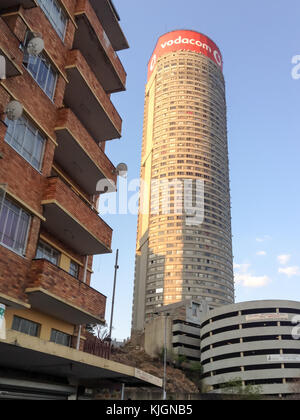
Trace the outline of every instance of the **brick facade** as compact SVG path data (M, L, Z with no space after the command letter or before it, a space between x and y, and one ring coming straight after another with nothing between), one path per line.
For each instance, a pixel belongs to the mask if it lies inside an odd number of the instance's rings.
M125 87L126 79L126 73L121 62L119 58L116 54L112 46L108 41L107 37L103 28L93 8L88 0L78 0L76 10L75 12L77 17L84 15L86 16L90 24L93 28L100 43L114 69L117 73L123 86Z
M30 299L26 290L35 287L42 288L60 300L104 320L105 315L106 297L90 287L93 256L80 254L52 232L46 229L46 205L50 201L61 206L71 218L88 232L110 252L112 237L112 230L99 216L95 208L98 199L97 195L91 195L76 183L60 158L59 165L55 160L55 154L60 142L59 131L66 130L73 137L76 147L80 147L86 157L85 164L99 169L99 179L104 177L116 183L116 173L114 165L105 154L105 139L94 138L88 127L81 120L81 116L72 109L72 104L65 104L66 89L73 89L68 76L68 69L74 67L83 77L89 88L99 103L99 110L105 118L106 126L120 138L122 121L110 98L110 92L106 90L94 73L98 69L90 67L85 58L85 50L74 49L73 45L77 29L76 16L85 15L97 35L96 39L109 67L120 80L120 84L125 88L126 74L121 62L109 42L109 36L104 32L102 23L88 0L65 0L57 2L63 6L68 21L63 42L40 6L26 9L21 6L10 10L2 11L0 1L0 50L8 59L11 67L16 69L18 76L10 77L0 82L0 184L6 184L6 197L31 216L30 225L24 255L20 255L2 244L0 235L0 301L5 302L8 310L24 305L30 311ZM17 100L23 105L25 117L29 120L45 139L41 171L36 169L5 140L7 129L4 112L7 105L11 100ZM21 47L28 30L41 34L45 44L44 56L50 63L57 74L55 92L52 101L34 79L23 63L24 53ZM45 260L35 260L38 242L40 238L67 257L65 261L72 260L78 263L79 269L78 280L61 268ZM76 333L71 344L76 346ZM81 46L90 39L81 40ZM84 274L87 257L87 275ZM78 325L74 325L74 331L78 331Z
M61 179L57 177L48 178L47 186L44 191L43 202L56 202L61 206L77 220L89 231L95 236L107 247L110 248L112 237L112 230L98 215L95 211L89 208Z
M76 68L82 76L86 82L101 106L111 120L118 133L121 133L122 121L120 116L111 101L109 95L105 91L90 68L85 59L82 53L78 50L70 50L68 54L66 66L68 68Z
M88 132L79 120L71 110L67 108L63 108L58 111L57 118L57 126L56 131L60 131L62 129L67 129L76 140L80 143L81 147L85 150L98 167L102 170L106 177L116 183L117 177L116 179L115 167L106 155L105 156L104 150L97 145Z
M106 297L83 282L79 282L68 273L45 260L33 260L30 267L29 276L28 289L33 288L41 288L55 295L67 303L79 307L83 310L92 314L96 317L104 319L105 313Z

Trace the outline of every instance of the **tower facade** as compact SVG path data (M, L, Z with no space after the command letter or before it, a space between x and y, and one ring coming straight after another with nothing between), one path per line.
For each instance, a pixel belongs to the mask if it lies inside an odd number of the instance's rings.
M160 307L188 299L205 300L210 308L233 303L234 295L228 154L225 85L222 71L223 65L221 53L212 40L197 32L180 30L165 34L159 39L149 63L145 99L143 139L141 166L141 191L138 221L132 331L143 331L144 324Z

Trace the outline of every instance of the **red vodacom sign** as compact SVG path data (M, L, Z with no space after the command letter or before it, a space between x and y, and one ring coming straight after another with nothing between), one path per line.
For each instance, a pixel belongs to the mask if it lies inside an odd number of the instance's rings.
M157 45L149 62L148 69L148 80L149 80L159 58L168 53L183 50L193 51L206 56L215 62L223 70L223 63L222 56L219 49L211 39L200 33L194 31L178 30L166 34L159 38Z

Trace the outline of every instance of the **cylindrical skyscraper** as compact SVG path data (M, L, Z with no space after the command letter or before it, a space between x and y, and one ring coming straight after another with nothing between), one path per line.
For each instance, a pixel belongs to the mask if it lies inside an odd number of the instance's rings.
M222 56L214 42L202 34L192 31L180 30L165 34L159 40L149 63L145 102L141 174L142 186L138 222L132 331L143 331L145 321L162 306L188 299L205 300L210 308L233 303L234 295L228 155L225 89Z

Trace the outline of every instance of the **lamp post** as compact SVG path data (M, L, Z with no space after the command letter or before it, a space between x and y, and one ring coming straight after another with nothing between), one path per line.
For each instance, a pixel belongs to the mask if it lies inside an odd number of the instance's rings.
M116 252L115 269L114 276L113 295L112 300L111 317L110 321L109 338L111 342L112 337L113 319L114 312L115 294L116 288L117 270L119 269L118 262L119 250L118 248Z

